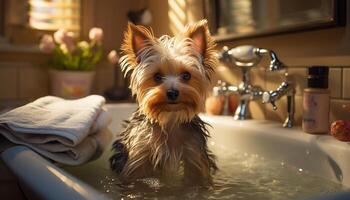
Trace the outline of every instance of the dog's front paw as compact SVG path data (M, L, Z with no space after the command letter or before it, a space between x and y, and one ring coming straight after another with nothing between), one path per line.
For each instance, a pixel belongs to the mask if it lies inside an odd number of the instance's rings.
M124 166L128 159L128 152L125 146L120 140L116 140L113 144L113 146L112 148L114 152L110 159L110 165L112 170L119 174L120 173L121 173L124 167Z

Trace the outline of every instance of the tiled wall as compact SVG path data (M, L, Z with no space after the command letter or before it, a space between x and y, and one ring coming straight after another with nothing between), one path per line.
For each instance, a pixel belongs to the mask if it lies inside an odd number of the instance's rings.
M36 65L30 63L24 62L0 62L0 108L10 106L16 106L46 95L50 95L49 86L49 80L48 69L46 66ZM101 62L97 68L93 86L92 92L96 94L103 94L104 91L113 85L114 80L114 76L113 67L106 62Z
M331 67L329 75L329 86L331 97L330 122L339 119L350 119L350 67ZM281 122L285 120L287 108L286 107L286 97L283 97L275 103L278 108L275 112L272 108L271 104L262 104L260 100L251 102L250 107L252 113L252 117L256 119L267 119ZM297 125L301 125L302 115L302 109L303 91L307 84L307 67L295 67L291 68L288 68L288 73L295 84L296 92L295 100L296 104L295 111L295 119ZM262 87L264 91L275 90L284 79L283 73L273 72L266 72L266 71L263 65L252 70L250 74L251 76L251 81L252 85L257 85ZM219 73L224 80L229 82L232 84L236 84L241 80L240 71L239 69L230 69L229 73L227 68L221 68L221 72ZM231 72L232 72L230 76L226 75Z
M37 45L42 32L24 27L19 27L27 31L33 32L34 38L24 36L23 33L16 29L10 29L8 41L13 42L7 45L13 47L8 49L1 46L0 53L0 109L5 106L10 105L19 105L42 96L49 94L49 85L48 68L42 63L46 63L48 56L46 56L28 46L30 52L27 52L26 46L22 44L24 39L26 44L33 44ZM142 6L139 1L107 0L102 3L96 0L82 2L82 21L81 26L82 30L81 37L87 39L89 29L94 26L102 28L104 32L103 42L104 54L106 54L113 49L119 50L120 45L123 39L123 33L127 24L127 12L138 6ZM102 94L107 89L113 85L114 79L114 74L112 66L106 62L106 55L103 56L104 61L100 63L96 72L95 81L93 87L93 93ZM9 12L9 22L6 24L16 27L21 25L16 22L18 21L10 19L18 17L14 12ZM23 0L12 1L8 1L10 6L15 6L22 2L27 2ZM13 44L11 44L16 41L22 45Z
M30 63L20 62L0 62L0 109L4 107L15 105L19 105L24 103L49 94L49 83L48 68L40 65L36 66ZM331 97L331 101L330 120L333 121L337 119L350 119L350 67L331 67L330 71L329 82ZM270 104L262 104L261 101L251 101L250 108L252 112L252 117L256 119L266 119L280 121L284 121L286 114L286 96L276 102L278 108L275 112ZM296 124L300 125L302 117L302 108L303 90L307 84L307 67L294 67L288 69L288 73L295 84L296 92L295 100L296 104L295 111L295 116ZM263 64L250 72L251 80L252 85L257 85L262 87L266 91L276 89L283 80L283 74L275 72L266 72ZM114 79L113 74L113 68L107 63L101 63L96 71L96 75L93 87L93 93L102 95L104 91L113 85ZM218 74L224 75L223 79L231 84L238 84L241 79L240 70L236 68L232 69L228 72L222 70L229 70L226 68L219 68Z

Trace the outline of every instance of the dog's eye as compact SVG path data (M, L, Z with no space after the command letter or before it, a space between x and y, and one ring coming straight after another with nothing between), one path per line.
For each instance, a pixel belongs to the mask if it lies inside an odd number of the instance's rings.
M156 73L153 78L154 78L154 81L158 83L161 83L163 79L163 78L160 73Z
M191 74L189 72L185 72L181 74L181 79L187 81L191 79Z

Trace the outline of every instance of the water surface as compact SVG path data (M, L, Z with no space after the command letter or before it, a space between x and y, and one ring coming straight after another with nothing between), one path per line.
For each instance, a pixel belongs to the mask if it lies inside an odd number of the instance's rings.
M256 154L250 154L238 152L233 153L232 152L221 155L218 159L218 166L220 170L213 176L213 183L210 187L184 185L180 180L175 180L170 183L162 181L156 178L139 179L129 184L123 184L119 181L117 176L109 168L108 159L109 155L106 153L98 160L79 167L65 167L66 170L97 189L113 199L214 199L212 200L221 199L266 200L287 200L304 199L308 197L323 195L339 191L344 189L342 185L316 176L309 172L299 168L296 168L285 163L268 160Z

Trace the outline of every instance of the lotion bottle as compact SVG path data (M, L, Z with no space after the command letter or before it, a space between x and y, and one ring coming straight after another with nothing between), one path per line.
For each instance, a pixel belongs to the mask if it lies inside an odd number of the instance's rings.
M328 89L328 80L329 68L322 66L313 66L308 69L308 76L307 80L308 86L304 91L303 104L303 113L302 128L304 132L314 134L327 134L329 131L329 121L330 99L330 92Z

